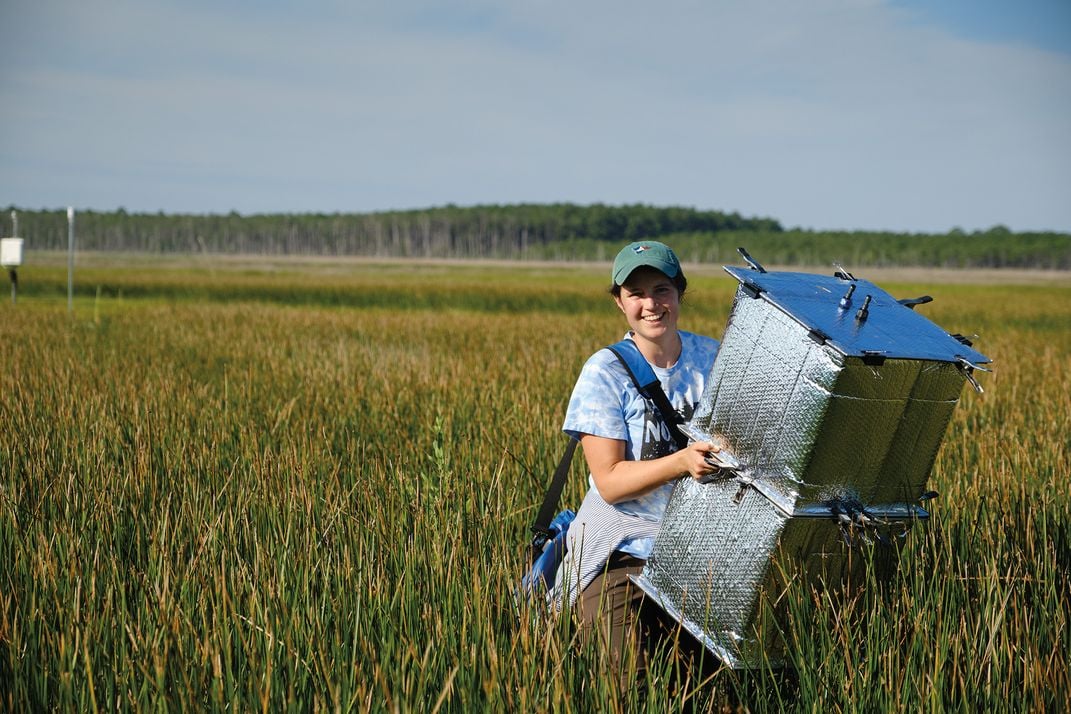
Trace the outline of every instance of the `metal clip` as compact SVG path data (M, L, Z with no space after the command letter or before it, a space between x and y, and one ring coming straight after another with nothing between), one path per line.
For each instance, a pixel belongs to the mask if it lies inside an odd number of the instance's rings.
M737 477L740 485L732 500L735 505L739 505L742 501L748 489L752 484L752 478Z
M733 474L722 469L719 470L704 476L698 480L698 483L703 484L707 484L719 481L729 480L729 479L733 478Z
M849 272L843 268L839 262L833 262L833 266L835 270L834 277L844 280L853 281L857 279Z
M753 269L760 273L767 273L766 269L747 252L745 248L741 247L738 247L738 251L749 266Z
M744 280L741 284L741 288L750 298L758 299L762 292L762 288L750 280Z
M984 390L978 381L974 377L972 373L975 369L985 372L991 372L992 370L975 364L963 357L957 355L956 359L959 367L967 380L974 388L979 393L984 393Z
M899 304L907 307L913 310L915 306L928 303L933 301L932 297L928 295L924 295L916 298L908 298L897 300Z
M959 363L963 366L972 369L976 369L985 372L992 372L992 370L988 368L973 363L961 356L957 355L956 358Z

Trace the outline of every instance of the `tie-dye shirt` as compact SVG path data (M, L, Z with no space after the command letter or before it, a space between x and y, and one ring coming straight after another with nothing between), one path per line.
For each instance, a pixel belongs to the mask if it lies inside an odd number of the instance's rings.
M677 450L669 428L662 420L655 404L641 396L632 380L615 355L604 348L591 356L581 371L568 405L563 430L575 439L585 434L626 441L625 458L629 460L645 460L664 456ZM719 343L714 339L679 330L682 343L682 352L677 362L669 369L651 366L671 404L685 420L690 419L702 394L706 379L712 367ZM624 513L654 521L661 520L672 489L671 482L638 498L613 505ZM644 559L649 556L653 537L627 541L618 549ZM590 488L595 489L594 480L589 477Z

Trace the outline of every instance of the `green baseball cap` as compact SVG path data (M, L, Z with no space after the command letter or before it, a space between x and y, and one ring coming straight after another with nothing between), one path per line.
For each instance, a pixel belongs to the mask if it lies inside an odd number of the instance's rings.
M639 267L651 267L660 271L670 278L675 278L681 271L679 260L672 250L663 243L655 241L638 241L630 244L621 249L614 261L612 271L613 285L623 285L631 273Z

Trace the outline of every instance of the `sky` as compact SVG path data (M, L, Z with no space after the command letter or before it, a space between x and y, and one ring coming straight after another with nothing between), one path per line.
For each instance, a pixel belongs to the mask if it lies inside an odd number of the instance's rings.
M455 205L561 202L682 206L775 218L787 228L943 232L954 228L1071 231L1071 0L660 0L453 0L256 0L1 0L0 5L0 206L197 213L359 212Z

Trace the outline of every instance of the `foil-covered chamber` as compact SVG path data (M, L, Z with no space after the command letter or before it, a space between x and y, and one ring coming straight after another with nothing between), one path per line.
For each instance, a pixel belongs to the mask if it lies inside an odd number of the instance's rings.
M758 627L760 619L777 610L772 606L788 577L827 582L851 579L853 567L876 561L852 552L860 542L883 542L888 531L929 516L918 504L967 372L987 359L866 281L801 274L726 269L741 281L707 388L689 425L731 453L742 466L707 484L684 478L675 487L650 558L636 582L712 651L733 667L747 667L777 662L783 652L777 626ZM896 563L886 555L878 559L887 570Z

